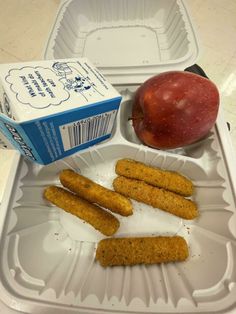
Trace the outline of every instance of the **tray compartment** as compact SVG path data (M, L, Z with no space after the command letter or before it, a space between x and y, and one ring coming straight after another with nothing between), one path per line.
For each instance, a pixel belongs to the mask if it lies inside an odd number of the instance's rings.
M175 149L167 150L165 151L172 153L187 156L193 158L199 159L203 159L207 162L207 159L215 165L215 158L217 158L217 152L218 148L213 147L217 145L217 132L216 128L212 128L209 134L203 139L197 142L187 146ZM132 120L129 119L132 117L132 106L134 95L136 90L135 87L132 91L129 89L121 89L120 93L121 93L123 99L121 104L119 113L119 117L117 121L118 126L117 131L122 138L130 143L139 145L143 144L141 142L135 133L132 124Z
M53 302L68 309L69 313L82 307L95 311L113 311L114 307L128 313L133 311L150 313L155 312L163 313L171 311L179 313L183 311L198 312L207 304L212 304L218 299L229 298L234 291L236 276L234 259L236 254L235 227L231 220L235 220L235 208L225 186L227 182L226 173L219 157L211 159L210 164L214 163L216 169L220 169L213 174L212 168L206 168L200 160L172 153L154 150L124 140L119 143L115 142L118 136L118 128L112 142L108 142L47 166L42 166L24 161L21 170L21 179L17 182L18 190L6 220L6 230L2 260L5 271L4 275L13 290L18 294L35 302ZM103 237L95 230L75 217L48 203L42 197L42 191L48 184L59 184L58 174L62 169L71 168L110 188L115 175L114 168L116 160L124 157L133 159L171 170L180 171L194 181L196 192L193 198L199 205L200 217L193 221L186 221L167 213L133 201L135 213L128 218L117 216L122 224L116 236L154 235L163 234L169 235L178 234L185 237L190 247L190 257L186 262L177 264L125 267L103 268L95 261L96 243Z

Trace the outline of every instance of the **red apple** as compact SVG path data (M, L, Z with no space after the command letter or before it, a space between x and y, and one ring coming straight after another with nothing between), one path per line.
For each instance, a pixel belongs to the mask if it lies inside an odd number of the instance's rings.
M155 76L149 79L141 85L135 93L132 110L132 119L135 132L139 139L145 144L151 147L162 149L167 149L185 146L193 143L206 136L216 121L219 105L219 93L215 84L208 79L193 73L182 71L168 71Z

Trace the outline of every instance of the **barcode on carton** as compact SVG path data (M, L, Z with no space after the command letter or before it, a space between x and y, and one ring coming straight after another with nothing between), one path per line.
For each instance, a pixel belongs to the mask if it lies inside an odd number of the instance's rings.
M108 112L91 117L75 121L71 123L62 125L59 127L63 144L64 150L66 151L73 148L96 139L102 137L111 133L114 124L115 116L116 118L117 109L112 111Z

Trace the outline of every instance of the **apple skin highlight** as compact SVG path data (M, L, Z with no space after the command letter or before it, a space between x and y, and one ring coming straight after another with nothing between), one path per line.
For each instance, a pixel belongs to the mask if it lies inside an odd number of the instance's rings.
M134 96L132 107L132 121L134 130L139 139L146 145L154 148L163 149L171 149L185 146L193 143L201 139L207 135L216 122L220 101L219 92L215 84L208 79L193 73L182 71L168 71L155 76L149 79L139 87Z

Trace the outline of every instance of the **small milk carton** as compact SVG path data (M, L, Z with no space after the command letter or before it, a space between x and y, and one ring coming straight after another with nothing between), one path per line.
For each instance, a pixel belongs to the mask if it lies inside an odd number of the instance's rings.
M0 130L10 143L29 159L42 164L47 164L70 155L78 151L100 142L110 137L119 107L121 99L120 95L94 66L85 58L69 59L9 64L0 64Z

